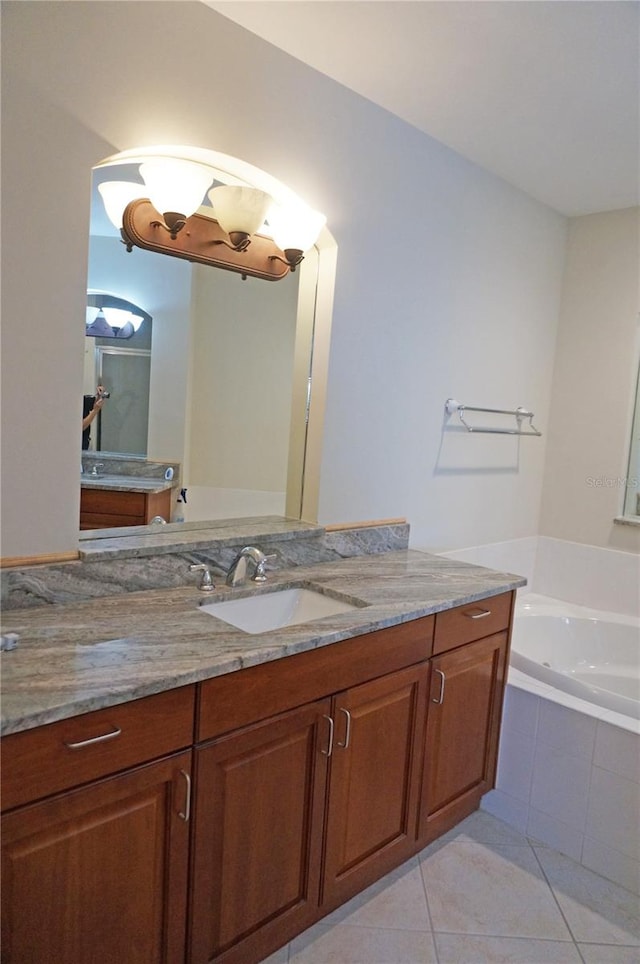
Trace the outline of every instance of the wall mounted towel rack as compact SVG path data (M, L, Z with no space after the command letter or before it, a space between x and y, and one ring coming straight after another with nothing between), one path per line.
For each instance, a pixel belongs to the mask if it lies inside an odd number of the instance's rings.
M520 407L514 410L467 406L460 403L456 399L448 398L445 404L445 411L449 416L457 412L460 420L468 432L498 434L540 436L543 434L531 423L535 413ZM469 425L464 416L464 412L475 412L505 415L516 417L516 428L501 428L477 427ZM528 425L524 430L522 426L524 420L528 420Z

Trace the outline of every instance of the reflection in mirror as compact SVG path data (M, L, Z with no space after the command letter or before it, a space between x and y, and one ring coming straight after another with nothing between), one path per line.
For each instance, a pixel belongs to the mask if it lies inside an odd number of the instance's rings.
M143 456L147 454L149 388L151 360L152 318L148 313L135 304L104 292L88 291L85 335L84 388L83 416L95 402L96 386L100 385L107 394L102 408L92 424L83 432L83 450Z
M105 213L96 186L114 177L107 167L94 170L88 285L91 290L107 291L140 305L153 317L153 342L143 343L133 344L144 326L119 351L113 339L85 339L95 343L94 359L86 364L87 384L102 376L112 396L104 406L104 426L98 443L101 452L134 453L155 461L182 464L182 483L188 487L187 522L262 515L298 515L301 501L307 408L309 396L318 264L317 250L311 249L298 269L279 282L260 280L138 249L129 254ZM123 424L138 424L136 441L124 441ZM114 413L114 425L107 432L107 405ZM119 166L118 179L125 179L127 165Z
M625 498L623 510L623 516L640 520L640 365L639 368L635 400L635 405L631 432L628 467L625 490Z

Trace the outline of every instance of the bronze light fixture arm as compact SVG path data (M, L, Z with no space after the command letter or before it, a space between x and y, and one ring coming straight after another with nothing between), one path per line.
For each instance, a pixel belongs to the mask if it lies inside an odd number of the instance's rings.
M243 252L247 250L251 243L251 236L245 232L239 231L235 231L228 234L229 240L223 238L212 240L212 244L223 244L232 250L238 252Z
M299 265L304 258L304 254L301 249L293 248L286 248L284 251L285 258L284 259L279 255L272 255L270 260L277 260L288 266L291 272L294 272L297 265Z
M156 220L151 222L151 226L156 227L160 227L171 234L172 241L176 239L179 232L185 227L187 220L183 214L176 212L164 212L163 216L163 220Z
M129 202L123 213L121 236L129 252L138 247L194 262L222 268L247 276L273 281L286 277L293 267L270 237L259 234L238 238L230 237L213 218L197 213L184 220L184 225L180 228L175 224L175 236L171 232L171 226L163 223L159 214L148 199L141 198Z

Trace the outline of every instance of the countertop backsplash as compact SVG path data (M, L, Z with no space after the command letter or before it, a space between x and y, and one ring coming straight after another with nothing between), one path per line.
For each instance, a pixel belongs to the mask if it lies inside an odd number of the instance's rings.
M0 572L3 611L79 602L143 590L174 588L196 584L197 576L188 569L191 564L204 563L210 566L214 581L220 580L243 545L255 544L267 554L276 556L267 569L278 570L353 557L406 549L409 541L409 525L405 523L357 526L327 532L323 527L277 517L257 517L212 523L209 529L202 523L177 523L161 527L114 530L103 538L83 538L80 543L80 560L66 563L12 568Z

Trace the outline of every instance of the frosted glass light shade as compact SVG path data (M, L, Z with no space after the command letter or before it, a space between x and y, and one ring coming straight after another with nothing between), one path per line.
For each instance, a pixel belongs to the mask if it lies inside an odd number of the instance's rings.
M86 306L86 333L110 338L114 333L114 329L119 329L117 336L122 338L131 337L140 327L144 319L128 310L119 308L109 307L98 308L94 306Z
M121 328L126 325L130 325L134 332L138 330L143 322L143 318L125 309L110 307L105 307L101 309L104 315L111 326Z
M99 184L98 189L101 195L107 215L116 228L120 229L122 225L122 216L125 208L132 200L145 196L145 189L143 185L130 182L111 181Z
M213 208L214 216L223 230L230 234L234 232L241 232L250 235L255 233L263 224L268 211L272 202L270 195L256 188L232 185L222 185L209 191L208 196Z
M131 321L127 321L116 333L116 338L120 338L125 339L132 337L135 331Z
M274 241L281 250L293 249L305 252L314 245L322 228L326 222L326 216L303 205L274 205L269 213L269 229Z
M166 158L158 158L140 164L140 173L144 180L149 199L159 213L172 212L179 213L189 218L200 206L207 188L213 180L214 176L212 169L195 162Z
M86 335L97 337L113 337L114 333L113 329L106 320L107 319L100 308L94 320L86 329Z

